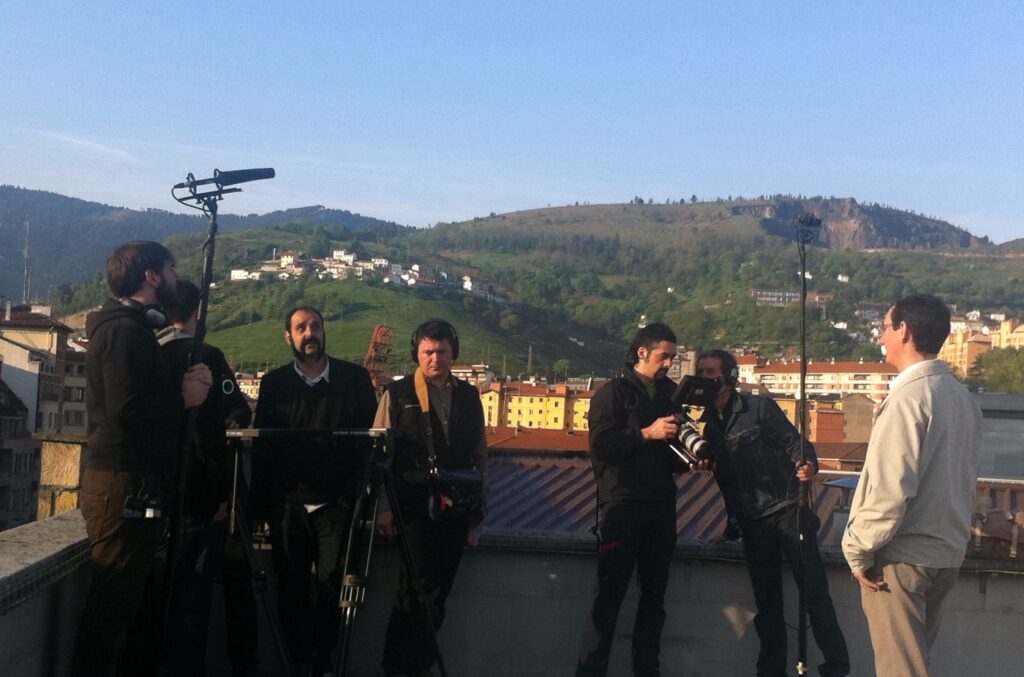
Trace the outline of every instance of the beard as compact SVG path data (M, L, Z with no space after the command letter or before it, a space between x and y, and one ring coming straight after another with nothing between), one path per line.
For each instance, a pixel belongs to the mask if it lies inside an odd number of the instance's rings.
M295 359L300 362L316 362L322 359L325 353L325 345L315 338L310 338L302 341L297 349L292 339L289 342ZM305 352L305 348L310 345L315 345L316 349L315 353L311 354Z
M157 301L160 306L165 309L171 309L176 305L177 301L176 285L167 284L165 279L162 279L160 284L155 290Z

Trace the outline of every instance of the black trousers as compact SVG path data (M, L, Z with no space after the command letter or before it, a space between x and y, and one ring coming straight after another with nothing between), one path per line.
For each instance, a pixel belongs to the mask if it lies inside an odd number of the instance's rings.
M664 601L670 566L676 542L676 510L673 502L614 502L602 507L599 527L596 596L586 620L576 673L577 677L606 675L618 614L636 567L640 596L633 630L632 651L632 665L635 676L656 677L659 673L660 639L665 620Z
M755 627L760 640L760 651L757 663L757 676L762 677L782 677L786 675L787 641L783 603L782 556L786 558L798 586L807 580L807 609L813 636L825 659L818 672L824 677L840 676L849 674L849 657L844 637L839 625L829 592L826 572L820 556L816 536L819 520L808 510L804 509L803 520L806 535L806 562L801 562L798 525L798 506L792 506L769 516L741 523L743 545L757 608Z
M469 530L469 523L466 517L446 516L439 521L429 519L425 500L406 504L401 507L407 540L428 601L430 618L438 630L445 618L445 604L455 579ZM438 659L425 612L413 587L413 580L403 560L398 587L387 630L382 664L387 674L413 673L431 668Z
M341 504L327 504L310 514L302 504L284 503L275 507L271 524L272 553L278 588L278 612L290 659L300 666L310 665L315 669L326 671L331 667L330 655L336 644L340 620L339 601L341 558L351 517L351 508ZM315 564L315 575L310 572Z
M90 564L92 579L76 639L72 664L72 674L76 676L115 675L124 656L128 630L142 601L148 578L166 526L166 519L123 519L124 499L143 490L144 480L142 473L84 469L82 476L79 506L85 520L90 546ZM146 651L141 647L130 647L136 651ZM155 646L148 650L155 653Z

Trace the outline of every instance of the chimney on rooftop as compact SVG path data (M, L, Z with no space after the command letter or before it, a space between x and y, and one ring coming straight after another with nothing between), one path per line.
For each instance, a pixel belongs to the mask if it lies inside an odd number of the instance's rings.
M5 321L11 321L12 317L12 302L9 298L6 302L5 317Z

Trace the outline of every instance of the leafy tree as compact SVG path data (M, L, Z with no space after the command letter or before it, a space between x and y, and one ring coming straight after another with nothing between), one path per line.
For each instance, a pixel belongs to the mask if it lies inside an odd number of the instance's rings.
M568 379L568 373L571 365L569 359L562 358L555 361L553 365L553 372L556 378L557 378L559 374L563 375L566 380Z
M313 227L313 232L309 239L307 246L308 255L312 258L328 258L331 254L331 246L328 234L318 225Z
M1007 348L990 350L980 355L970 369L968 375L968 384L974 388L983 387L987 390L996 392L1017 393L1024 393L1024 350L1017 348Z

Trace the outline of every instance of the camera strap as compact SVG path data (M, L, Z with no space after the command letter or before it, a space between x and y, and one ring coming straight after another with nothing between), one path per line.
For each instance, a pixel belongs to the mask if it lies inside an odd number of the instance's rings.
M417 368L414 377L415 392L418 400L421 412L421 420L425 437L424 441L428 454L428 470L431 475L436 474L437 470L436 456L434 446L430 413L429 391L425 376L420 368Z

